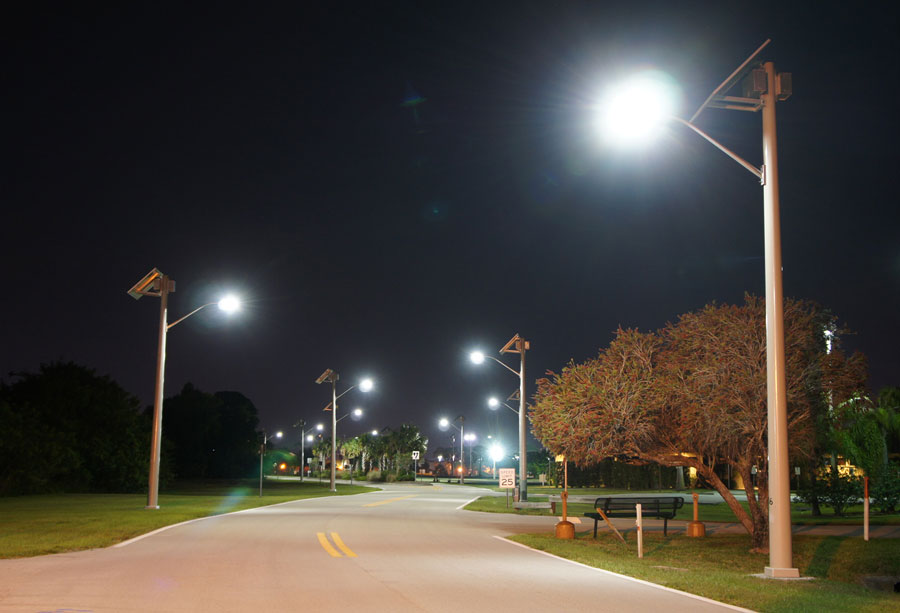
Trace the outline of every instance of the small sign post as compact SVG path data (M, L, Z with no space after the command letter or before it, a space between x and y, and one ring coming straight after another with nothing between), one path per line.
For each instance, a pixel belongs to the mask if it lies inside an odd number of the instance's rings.
M509 490L515 488L516 476L516 472L514 468L499 468L499 487L505 489L507 494L507 508L509 508Z
M415 462L414 467L415 465L414 472L414 481L417 481L417 468L418 460L420 456L420 452L418 450L414 450L413 452L412 450L412 458Z

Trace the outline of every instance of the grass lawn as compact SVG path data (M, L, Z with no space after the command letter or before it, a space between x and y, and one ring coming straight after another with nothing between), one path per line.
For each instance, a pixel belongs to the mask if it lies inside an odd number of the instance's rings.
M589 532L578 534L575 540L557 540L552 533L513 536L511 540L591 566L642 579L658 584L759 611L787 612L830 611L879 612L900 610L900 595L871 589L860 585L863 576L900 576L900 547L895 539L874 540L867 543L858 538L815 536L794 536L794 559L803 576L817 577L811 581L781 581L760 579L750 575L761 572L768 563L768 555L749 553L749 537L745 535L725 535L696 539L680 535L665 537L658 533L646 532L644 536L644 559L637 558L635 534L633 530L625 533L627 544L623 545L610 533L600 533L595 541Z
M829 508L823 506L823 515L816 517L812 515L807 503L792 503L791 522L798 525L821 525L834 524L863 525L863 508L861 504L848 507L843 517L836 517ZM466 510L503 513L508 512L527 515L551 515L550 510L532 509L516 510L512 508L512 496L507 509L506 497L484 497L466 506ZM730 508L724 503L717 504L700 504L699 509L700 520L706 522L736 522L737 520ZM569 488L570 495L594 495L598 497L607 495L644 493L651 496L657 493L665 493L672 494L672 490L642 492L608 489ZM878 514L873 509L870 513L870 525L900 525L900 514ZM529 487L529 502L539 502L546 501L549 494L558 495L561 490L554 488ZM585 503L570 503L567 508L570 515L581 517L583 513L593 511L592 505ZM675 519L689 521L693 520L693 505L687 501L677 513ZM557 504L557 515L561 514L561 505ZM741 503L746 510L747 503ZM492 488L496 491L504 491L497 488Z
M0 536L0 558L24 557L105 547L165 526L191 519L306 498L362 493L374 489L362 486L337 485L337 494L330 492L328 483L268 480L265 484L262 498L258 496L258 480L182 483L160 494L158 510L146 510L146 494L73 494L25 496L0 498L0 517L3 521Z

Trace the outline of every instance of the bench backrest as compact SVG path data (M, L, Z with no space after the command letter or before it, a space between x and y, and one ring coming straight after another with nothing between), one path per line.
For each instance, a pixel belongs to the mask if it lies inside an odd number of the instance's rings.
M649 513L662 511L673 512L682 507L684 503L683 498L679 497L600 497L595 500L594 507L603 509L605 513L612 511L630 511L634 512L637 504L642 504L642 511Z

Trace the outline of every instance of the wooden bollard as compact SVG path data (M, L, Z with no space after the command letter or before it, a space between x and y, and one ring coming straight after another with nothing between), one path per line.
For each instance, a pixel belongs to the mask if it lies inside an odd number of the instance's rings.
M693 521L688 524L687 529L687 537L705 537L705 525L699 521L698 510L698 495L696 492L692 494L693 500Z

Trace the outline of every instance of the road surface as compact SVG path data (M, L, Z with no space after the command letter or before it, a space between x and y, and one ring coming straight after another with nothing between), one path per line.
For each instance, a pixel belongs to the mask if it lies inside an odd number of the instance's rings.
M312 611L452 611L461 613L509 611L667 611L734 611L732 607L589 568L525 548L502 538L509 534L553 529L554 518L466 512L459 508L485 491L465 486L388 484L382 492L303 500L199 520L158 531L106 549L0 561L0 612L65 613Z

